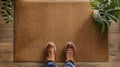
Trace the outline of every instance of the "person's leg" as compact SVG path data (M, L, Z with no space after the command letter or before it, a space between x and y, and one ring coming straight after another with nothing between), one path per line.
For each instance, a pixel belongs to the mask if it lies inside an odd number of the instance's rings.
M75 67L75 65L70 61L69 61L63 66L66 67Z
M47 63L47 67L58 67L54 62L50 61Z
M56 52L56 47L54 43L53 42L49 42L46 47L45 50L45 57L47 64L46 66L49 67L57 67L56 63L55 65Z
M65 47L65 51L66 57L65 62L67 63L63 66L66 67L75 67L74 62L75 64L75 59L76 49L75 45L71 42L68 42Z

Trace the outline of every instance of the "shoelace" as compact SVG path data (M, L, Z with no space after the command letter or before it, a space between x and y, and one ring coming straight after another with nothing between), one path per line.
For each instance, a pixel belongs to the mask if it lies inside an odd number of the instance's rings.
M72 51L70 51L67 53L67 57L70 59L73 59L72 53L73 55Z
M54 54L53 56L52 51L49 51L48 54L48 59L50 59L54 57Z

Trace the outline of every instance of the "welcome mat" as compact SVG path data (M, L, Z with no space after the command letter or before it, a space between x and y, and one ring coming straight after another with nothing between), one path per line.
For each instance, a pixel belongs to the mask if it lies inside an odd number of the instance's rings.
M77 49L76 60L77 62L81 61L85 61L89 62L94 61L107 61L108 59L108 37L106 32L106 35L101 35L99 31L94 32L93 25L92 11L88 2L51 2L53 3L47 2L33 2L35 3L29 2L18 2L16 3L15 14L15 61L39 61L43 62L44 60L44 48L48 42L53 42L56 44L57 50L57 54L56 58L57 62L63 62L65 58L64 51L64 47L66 43L70 41L74 43Z

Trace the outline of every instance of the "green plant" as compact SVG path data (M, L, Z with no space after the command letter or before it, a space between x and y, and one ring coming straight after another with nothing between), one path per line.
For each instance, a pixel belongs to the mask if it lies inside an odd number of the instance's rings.
M111 22L119 22L120 20L120 0L90 0L91 8L94 9L93 16L96 22L95 21L96 27L96 29L100 28L101 29L101 33L104 33L105 29L108 28L109 28Z
M2 4L1 11L2 17L4 17L5 22L9 24L14 22L13 13L13 8L14 10L13 5L11 0L1 0Z

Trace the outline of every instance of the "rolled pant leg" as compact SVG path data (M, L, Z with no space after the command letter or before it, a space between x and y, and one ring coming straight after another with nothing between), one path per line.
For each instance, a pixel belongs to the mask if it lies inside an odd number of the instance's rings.
M68 61L64 66L65 67L75 67L75 66L72 62Z
M54 62L50 61L47 63L47 67L58 67Z

